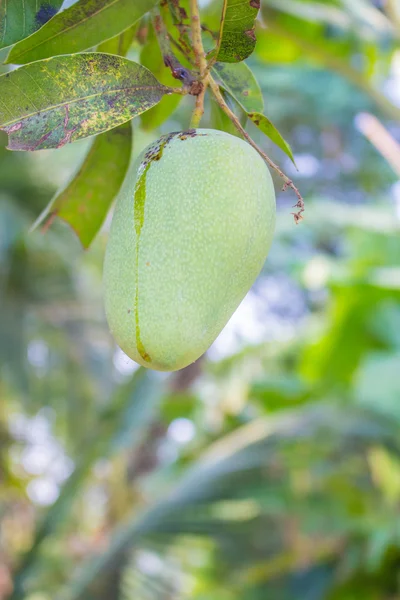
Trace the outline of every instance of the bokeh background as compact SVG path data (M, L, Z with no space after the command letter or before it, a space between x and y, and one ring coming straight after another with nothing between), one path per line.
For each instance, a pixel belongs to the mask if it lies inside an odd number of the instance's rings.
M109 220L88 252L83 251L70 228L57 221L45 232L28 230L58 188L68 182L85 150L87 142L30 154L5 151L5 135L0 140L0 599L27 600L392 600L400 597L400 155L395 139L400 140L400 4L398 0L263 0L256 51L248 62L262 86L267 113L293 147L299 170L250 125L248 130L260 144L295 179L306 201L305 220L296 227L290 214L295 201L291 192L278 193L278 227L271 253L256 284L206 355L195 364L173 375L142 370L117 348L108 332L102 305L101 271ZM173 105L134 121L134 154L161 133L188 127L192 105L186 97L176 111ZM224 127L221 114L213 103L208 103L203 126ZM220 2L202 3L205 24L214 24ZM138 61L142 48L135 41L129 56Z

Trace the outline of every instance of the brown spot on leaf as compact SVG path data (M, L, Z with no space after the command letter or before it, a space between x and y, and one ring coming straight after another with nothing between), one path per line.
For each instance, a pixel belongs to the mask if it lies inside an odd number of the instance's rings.
M38 142L31 147L27 148L30 150L34 150L38 147L45 141L49 138L52 133L52 131L50 131L43 135L38 141Z
M253 26L253 28L248 30L244 32L246 36L248 36L251 40L256 41L255 29Z
M162 29L162 24L163 26L162 20L160 15L156 14L154 20L154 24L156 33L160 33Z
M66 129L68 125L69 121L69 108L68 103L65 107L66 114L64 120L64 129Z
M144 25L139 28L137 33L136 36L139 43L139 44L144 45L146 41L148 34L148 29L147 25Z
M148 260L145 264L146 266L150 266L150 262Z
M260 9L260 0L250 0L250 6L258 10Z
M245 90L242 92L244 96L248 96L249 95L249 91L247 90Z
M78 125L68 131L66 131L65 135L60 141L57 146L58 149L71 141L71 137L76 130L77 130L79 126Z
M20 122L11 126L10 128L6 129L7 133L12 133L16 131L17 131L22 128L22 123Z
M127 312L129 315L131 313L131 309L128 309Z

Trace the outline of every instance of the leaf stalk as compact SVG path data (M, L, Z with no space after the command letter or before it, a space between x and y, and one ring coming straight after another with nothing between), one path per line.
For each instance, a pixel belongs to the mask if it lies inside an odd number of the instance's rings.
M252 139L242 126L238 118L226 103L221 93L218 85L211 75L208 75L208 83L213 94L218 104L232 122L235 127L246 140L260 155L269 166L278 173L278 175L284 180L283 191L290 187L295 193L298 199L294 207L300 209L296 212L292 213L296 224L303 218L301 214L305 211L304 201L298 189L293 182L269 157Z

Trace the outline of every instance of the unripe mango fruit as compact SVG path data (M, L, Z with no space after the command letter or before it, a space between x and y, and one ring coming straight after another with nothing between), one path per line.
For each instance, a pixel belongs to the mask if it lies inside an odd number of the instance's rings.
M122 350L135 361L149 368L164 371L174 371L189 365L205 352L221 331L256 279L265 261L272 240L275 223L275 195L271 175L264 161L250 145L238 138L223 132L209 129L198 129L163 136L143 152L130 168L118 198L112 222L104 266L105 309L110 329Z

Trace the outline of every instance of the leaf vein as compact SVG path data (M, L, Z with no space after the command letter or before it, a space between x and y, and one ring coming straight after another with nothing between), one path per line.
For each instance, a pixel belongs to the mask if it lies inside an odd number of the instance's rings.
M8 122L3 123L1 127L9 126L19 121L26 120L37 115L39 113L46 112L50 112L59 108L65 107L67 105L75 104L79 102L83 102L87 100L108 94L116 93L121 92L132 92L141 90L146 91L163 91L163 88L159 87L151 86L137 86L133 87L119 88L112 90L103 91L93 94L70 100L54 105L40 109L36 107L37 112L30 113L14 119ZM10 114L12 114L10 110Z

